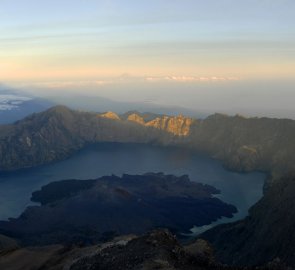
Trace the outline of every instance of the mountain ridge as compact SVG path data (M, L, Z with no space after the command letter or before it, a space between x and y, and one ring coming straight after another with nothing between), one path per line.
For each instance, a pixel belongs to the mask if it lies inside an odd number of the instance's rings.
M242 220L232 223L216 226L198 237L205 239L211 243L215 249L218 260L224 263L238 265L261 265L267 262L277 259L291 266L295 265L294 251L295 247L294 242L295 236L294 232L295 220L295 212L292 210L294 206L295 200L294 194L295 190L295 175L288 175L273 184L265 194L264 197L249 210L249 216Z
M111 112L99 114L72 110L64 106L56 106L46 111L29 116L11 125L0 126L0 170L15 170L44 164L63 159L87 145L100 142L139 143L155 144L163 146L176 146L189 148L193 151L203 152L211 157L221 160L226 167L235 171L248 172L257 170L267 172L271 175L270 180L277 179L286 172L295 171L295 158L293 154L295 147L295 121L286 119L257 118L246 118L238 115L234 116L229 116L221 114L215 114L200 120L182 116L171 117L154 115L154 119L144 119L142 115L134 113L122 116Z

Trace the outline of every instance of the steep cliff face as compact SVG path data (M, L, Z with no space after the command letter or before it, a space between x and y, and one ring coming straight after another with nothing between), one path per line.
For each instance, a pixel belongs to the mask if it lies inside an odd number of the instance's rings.
M183 117L184 116L172 117L165 116L161 118L157 118L151 121L146 123L146 126L150 126L155 127L159 129L165 130L175 135L182 136L188 136L190 132L191 124L192 126L193 121L192 119Z
M188 136L190 132L191 125L193 124L193 119L185 117L181 115L174 117L165 116L157 117L149 121L145 121L144 118L139 115L135 113L129 115L127 119L130 121L137 123L144 126L151 127L158 129L163 130L177 136Z
M294 254L295 246L295 213L294 209L295 201L295 177L286 177L277 182L267 191L265 195L255 206L251 208L249 215L246 219L233 223L218 226L204 233L201 237L210 241L215 248L218 259L225 263L240 265L260 265L277 258L288 265L295 266L295 260Z

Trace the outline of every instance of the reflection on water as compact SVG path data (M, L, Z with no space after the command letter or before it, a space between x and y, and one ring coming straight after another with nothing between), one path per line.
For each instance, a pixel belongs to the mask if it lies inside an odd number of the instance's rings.
M239 219L247 215L248 208L262 197L262 188L265 175L261 173L257 173L241 174L225 170L219 162L192 152L175 148L164 148L152 146L133 144L99 144L85 149L68 159L57 163L35 168L12 173L4 173L0 174L0 219L6 219L10 217L16 217L24 210L26 206L31 205L30 198L32 191L39 189L42 186L50 182L65 179L89 179L112 174L120 175L124 173L133 174L140 174L148 172L161 172L178 175L189 174L190 180L209 184L214 186L222 191L220 198L226 202L234 204L239 210L234 219Z

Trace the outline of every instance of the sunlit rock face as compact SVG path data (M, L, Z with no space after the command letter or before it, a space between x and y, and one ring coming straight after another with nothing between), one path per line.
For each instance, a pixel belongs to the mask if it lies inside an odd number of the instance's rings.
M127 119L128 121L132 121L139 124L145 125L145 120L142 118L144 117L142 117L137 114L133 113L134 114L129 115Z
M187 136L190 134L190 130L191 126L193 123L193 119L191 118L185 117L181 115L177 116L167 116L165 115L157 117L151 120L145 120L143 117L136 113L132 113L127 117L127 121L133 122L147 127L151 127L165 131L170 133L176 136ZM113 120L120 120L124 121L120 118L120 116L113 112L105 112L107 113L100 114L99 117L105 118Z
M154 119L149 121L145 121L141 116L135 113L128 116L127 120L130 121L149 127L157 128L158 129L163 130L177 136L187 136L189 135L191 126L193 122L193 119L185 117L181 115L174 117L165 116L157 117Z
M110 119L115 120L121 120L120 118L116 113L112 112L109 112L111 111L98 115L101 117Z
M157 118L145 124L148 126L150 126L165 130L175 135L182 136L188 136L190 132L190 128L193 122L193 120L180 115L181 116L173 117L164 116L161 118Z

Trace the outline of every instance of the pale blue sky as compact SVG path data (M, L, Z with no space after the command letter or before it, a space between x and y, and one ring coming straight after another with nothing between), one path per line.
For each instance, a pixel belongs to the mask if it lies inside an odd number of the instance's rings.
M250 0L246 1L228 0L208 0L204 1L190 0L154 0L150 1L86 0L54 0L50 1L30 0L0 0L0 42L2 65L9 77L17 78L13 68L18 72L27 67L25 74L33 78L34 67L37 71L35 78L48 77L45 67L37 63L42 62L50 68L69 69L69 73L63 72L54 72L53 77L71 77L70 70L75 68L73 77L79 72L79 66L89 70L89 77L95 76L116 75L123 73L138 73L154 75L160 74L175 75L238 75L255 76L251 70L243 70L243 66L250 67L250 62L259 69L257 76L270 75L277 70L264 69L263 63L284 66L288 76L292 67L290 60L294 61L295 29L295 2L291 0ZM87 77L81 69L81 78ZM175 62L175 68L171 67L171 62ZM167 65L163 64L167 60Z
M80 89L84 86L89 89L94 89L97 94L128 97L128 89L146 89L155 94L164 85L174 83L174 88L188 88L175 84L188 82L194 84L199 99L203 81L223 82L221 89L225 89L225 83L238 80L240 86L245 81L263 80L272 85L271 80L288 80L288 88L290 93L290 81L295 78L295 0L152 0L148 1L130 0L55 0L48 1L31 0L0 0L0 81L7 84L34 84L36 89L41 85L50 89L67 87ZM143 94L137 90L138 97ZM272 88L271 92L280 91ZM120 95L116 92L121 89Z

